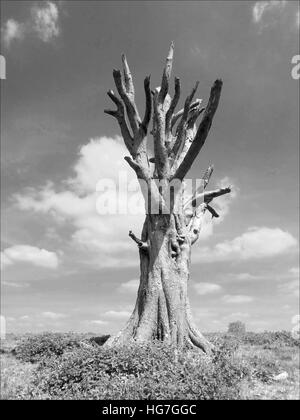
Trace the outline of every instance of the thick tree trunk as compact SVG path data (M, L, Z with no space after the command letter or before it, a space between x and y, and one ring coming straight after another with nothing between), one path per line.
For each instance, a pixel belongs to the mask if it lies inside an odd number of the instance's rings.
M188 235L178 231L178 225L175 219L180 219L180 215L147 215L142 235L142 241L148 243L148 249L139 249L140 257L140 281L135 308L125 328L118 334L107 341L106 346L126 343L133 340L143 342L158 339L179 348L187 344L199 347L206 352L211 351L211 345L201 334L193 323L187 293L191 251L191 242Z

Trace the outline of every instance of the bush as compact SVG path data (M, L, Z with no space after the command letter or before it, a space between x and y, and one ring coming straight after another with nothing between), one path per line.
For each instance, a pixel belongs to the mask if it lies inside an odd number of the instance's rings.
M37 398L74 399L235 399L239 398L239 382L246 377L248 372L244 366L220 350L216 351L212 359L202 355L200 352L188 350L176 352L170 347L159 343L144 345L124 347L115 349L98 347L74 350L72 353L64 354L61 357L43 361L37 370L34 382L34 390Z
M104 335L102 336L94 336L89 339L89 340L93 345L94 343L101 346L107 341L110 336L111 335Z
M238 335L244 335L246 332L246 327L244 323L240 321L235 321L237 322L233 322L229 323L228 328L228 332L229 334Z
M243 340L244 344L257 345L263 346L266 349L272 349L284 347L299 347L300 343L300 339L295 339L289 331L284 331L272 332L264 331L266 332L259 333L249 332L244 335Z
M25 338L14 348L13 352L17 359L21 360L25 362L29 362L33 363L38 362L45 358L48 358L52 356L60 356L66 351L81 347L80 346L80 342L82 338L80 335L70 333L66 334L54 333L42 333L44 334L34 335Z

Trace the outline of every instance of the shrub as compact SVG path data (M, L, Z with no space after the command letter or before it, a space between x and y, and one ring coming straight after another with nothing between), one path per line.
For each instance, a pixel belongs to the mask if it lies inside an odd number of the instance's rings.
M65 351L80 347L80 340L82 336L70 333L66 334L54 333L43 333L38 335L33 335L25 338L14 348L13 352L17 359L27 362L35 363L40 361L44 358L48 358L54 355L58 356L62 355Z
M259 333L249 332L244 335L243 340L244 344L256 345L260 345L267 349L273 349L283 347L299 347L300 343L300 339L295 339L289 331L282 331L272 332L264 331L266 332Z
M110 336L111 335L104 335L102 336L94 336L89 339L89 340L93 345L94 343L101 346L107 341Z
M36 372L36 377L34 381L36 397L41 398L45 396L57 399L235 399L239 398L239 383L248 373L242 364L225 354L220 350L216 351L212 359L187 349L176 353L171 347L156 343L145 345L122 347L116 349L97 347L92 347L88 349L76 349L72 353L64 354L60 357L42 361Z
M233 322L229 323L228 328L228 332L229 334L238 335L244 335L246 331L246 327L244 323L240 321L235 321L237 322Z

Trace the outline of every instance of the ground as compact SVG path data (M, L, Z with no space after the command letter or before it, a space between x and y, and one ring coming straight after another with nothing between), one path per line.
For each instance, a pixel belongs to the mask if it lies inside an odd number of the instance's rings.
M248 343L242 340L237 340L239 345L234 354L235 359L251 367L251 378L241 382L241 399L276 400L291 400L300 399L299 390L299 346L291 345L287 343L278 345L273 343L269 345L264 344ZM24 362L17 358L13 350L23 337L15 335L11 335L1 342L1 399L28 399L32 398L32 384L35 371L38 367L39 363ZM283 373L287 377L280 380L276 380L276 375ZM223 336L219 332L218 337Z
M261 380L255 379L245 386L243 390L243 395L244 399L269 400L300 400L299 375L299 348L293 347L284 347L281 349L264 349L263 346L251 345L244 345L237 351L246 360L254 356L258 358L258 360L268 360L275 365L280 373L284 372L288 372L288 379L278 381L262 382Z

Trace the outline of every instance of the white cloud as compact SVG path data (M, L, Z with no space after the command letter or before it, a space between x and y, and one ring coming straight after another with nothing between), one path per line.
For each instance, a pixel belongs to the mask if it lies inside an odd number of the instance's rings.
M253 275L249 273L239 273L234 276L236 280L245 281L255 280L263 278L261 276Z
M42 312L42 316L45 318L53 320L56 320L65 318L66 316L65 314L48 311L44 311L46 312Z
M137 279L132 279L128 281L121 284L118 289L121 292L132 293L136 293L138 289L139 285L139 280Z
M259 1L254 4L252 11L252 15L253 21L258 28L260 33L265 29L281 25L282 28L286 27L289 31L298 30L299 28L299 8L295 7L297 2L279 1Z
M23 22L19 22L12 18L8 19L1 29L4 44L8 49L14 40L24 40L29 35L37 36L40 40L46 43L52 41L60 35L61 31L59 23L59 9L58 7L61 3L56 4L52 2L48 1L46 2L34 4L31 8L31 16Z
M237 304L242 303L246 303L251 302L255 299L251 296L245 295L225 295L224 297L223 295L222 301L226 303L235 303Z
M136 245L128 238L128 232L131 228L138 235L141 229L144 218L144 214L126 214L126 207L123 213L99 215L96 206L102 193L96 191L96 187L100 180L108 179L118 187L126 178L131 186L136 185L136 190L128 194L128 200L136 196L141 197L136 180L135 174L123 159L128 153L120 137L112 138L102 137L98 139L93 139L87 144L80 148L78 159L73 168L74 176L66 180L62 184L64 190L58 191L51 182L39 190L28 189L22 194L14 195L18 207L24 210L32 210L39 213L50 214L59 222L63 221L71 224L74 230L72 237L72 245L79 251L86 263L99 267L132 266L138 264ZM125 202L125 194L117 195L112 193L110 197L115 204Z
M57 7L54 3L50 2L45 2L47 3L43 6L34 5L31 10L31 12L33 23L33 28L36 33L40 39L44 42L50 42L53 38L58 37L60 33L60 29L58 23L59 16L59 12Z
M30 318L30 316L28 315L22 315L24 316L20 316L20 320L29 320Z
M39 190L28 189L22 194L16 194L15 198L19 208L52 215L58 221L70 222L74 228L72 238L74 246L87 256L86 261L98 267L113 267L119 265L125 267L138 265L138 260L135 245L128 239L128 230L133 230L138 236L144 219L144 209L136 215L132 214L126 214L126 210L121 214L111 214L101 215L97 214L96 204L102 194L95 192L96 186L99 186L99 181L106 179L112 181L118 187L127 180L127 184L134 190L126 196L129 204L133 198L144 202L137 183L135 174L128 166L123 157L128 154L121 137L112 138L102 137L97 139L93 139L87 144L80 148L78 159L73 168L74 176L63 182L63 187L68 188L58 192L50 182ZM218 197L214 206L221 216L215 223L221 222L229 211L230 200L237 194L234 190L231 197ZM207 214L200 238L204 239L212 235L215 221ZM125 194L117 190L118 194L111 193L112 202L115 206L126 201ZM217 185L221 187L232 184L228 178L223 178Z
M116 320L127 318L129 318L131 314L130 312L126 311L117 311L111 310L104 313L104 317L111 319Z
M254 4L252 12L254 22L257 23L262 22L264 18L268 17L268 15L273 15L273 20L274 18L274 13L275 15L282 12L285 7L287 3L287 1L278 1L274 0L276 1L259 1Z
M277 256L297 249L297 240L288 232L284 231L279 228L255 227L250 228L244 233L236 238L219 243L212 248L206 247L202 247L198 248L194 256L194 261L199 262L210 262L232 260L236 261L241 260L264 258Z
M128 177L129 182L136 178L133 171L129 169L128 165L124 160L124 156L129 154L123 143L123 140L119 135L114 138L102 136L101 138L91 139L90 142L80 147L78 160L74 166L75 177L69 180L70 185L73 185L78 191L85 192L94 192L99 181L105 179L119 181L119 172Z
M6 320L12 322L16 321L15 320L15 317L6 317Z
M193 287L198 295L205 295L214 293L218 292L222 290L222 288L220 285L212 283L204 282L200 282L202 283L195 283L194 282Z
M20 40L24 38L24 24L20 23L13 19L8 19L1 30L4 44L7 48L11 45L12 41L16 40Z
M267 280L270 278L274 279L274 276L273 276L269 274L252 274L247 272L243 272L241 273L229 273L224 277L227 281L232 282L245 282L250 281L248 282L256 281Z
M279 282L283 282L289 280L294 279L299 277L299 267L293 267L288 270L284 269L284 271L280 272L276 271L275 273L269 272L270 273L263 272L265 273L252 274L247 272L237 273L230 273L222 275L222 279L228 282L245 282L250 281L248 282L257 281L272 281L276 280Z
M56 253L41 249L34 246L26 245L16 245L11 247L10 247L1 252L1 267L2 269L7 266L18 262L25 263L29 263L41 267L53 269L57 268L59 261Z
M5 253L1 251L1 270L2 270L7 266L12 265L12 261L9 259Z
M25 288L29 286L29 283L21 283L21 284L9 281L7 281L1 280L1 286L9 287L14 288ZM3 268L0 269L3 270Z
M69 223L73 228L72 240L71 245L80 253L82 262L99 267L134 266L138 264L136 248L128 236L128 230L132 230L138 235L142 227L144 215L140 214L135 215L126 213L126 207L123 213L99 215L96 208L101 193L95 191L97 184L99 187L99 180L108 179L118 186L127 179L129 184L137 185L134 172L130 169L124 160L124 156L128 153L121 139L118 135L116 138L103 137L94 139L80 148L78 158L73 167L74 175L63 182L60 190L50 183L40 189L28 189L22 194L15 195L16 202L19 208L52 215L59 222L63 221ZM252 228L237 238L218 244L213 248L203 247L197 245L193 254L193 261L209 262L233 259L247 259L278 255L295 247L297 242L289 233L277 228ZM230 200L235 197L237 193L235 188L232 193L218 198L214 204L221 217L212 221L208 213L199 239L205 239L213 233L213 225L221 222L229 211ZM124 195L115 194L115 204L126 202ZM221 187L232 184L228 178L224 178L216 184ZM140 192L128 193L128 200L135 196L142 200Z
M236 312L232 313L224 317L225 318L230 319L228 318L232 319L247 318L251 317L249 313L241 312Z
M92 320L90 321L87 322L94 325L105 325L109 322L106 321L100 320Z

